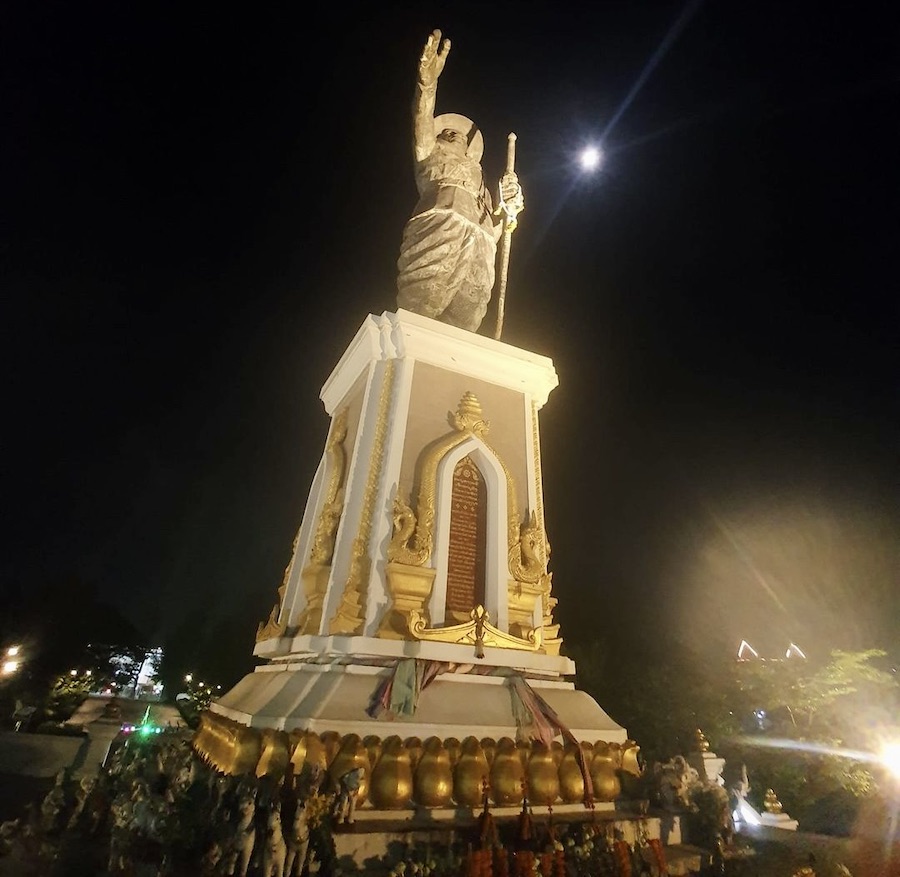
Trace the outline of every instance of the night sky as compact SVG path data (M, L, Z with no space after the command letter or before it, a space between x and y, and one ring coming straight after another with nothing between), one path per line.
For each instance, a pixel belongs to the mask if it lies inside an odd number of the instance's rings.
M401 12L373 3L356 12L262 5L196 10L185 4L20 4L2 16L0 274L4 407L0 589L30 591L49 581L72 581L71 604L47 607L64 625L86 581L157 642L190 629L197 660L215 653L224 677L248 665L255 629L274 601L328 427L318 391L366 315L395 309L395 266L402 227L415 202L409 110L418 53L429 32L439 26L454 44L438 91L438 111L463 111L485 131L485 172L499 178L509 130L518 133L517 168L527 200L512 250L504 341L553 357L561 382L542 412L545 506L562 634L572 643L612 637L624 653L650 631L689 642L708 655L728 655L743 637L772 655L792 640L811 653L835 647L898 646L900 543L897 263L900 235L900 36L892 4L632 2L421 4ZM601 174L581 176L574 154L592 140L607 150Z

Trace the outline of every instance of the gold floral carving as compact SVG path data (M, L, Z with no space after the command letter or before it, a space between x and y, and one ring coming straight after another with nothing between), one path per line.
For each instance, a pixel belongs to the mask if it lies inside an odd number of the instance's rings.
M333 426L326 447L328 481L310 552L309 562L301 574L306 600L303 610L292 624L299 634L318 634L335 542L337 528L344 508L344 482L346 474L346 453L344 445L347 436L348 408L344 408L333 421Z
M508 556L510 573L517 582L532 584L539 582L546 572L546 559L544 555L545 540L543 530L538 521L537 514L533 512L521 525L519 529L519 539L511 546Z
M278 588L278 600L271 610L269 617L265 623L259 623L256 634L256 643L280 637L285 634L286 624L277 622L286 589L286 584L284 583ZM290 565L286 571L286 578L289 573Z
M346 470L346 455L344 444L347 434L348 409L346 407L337 417L326 447L328 459L329 478L324 501L313 539L309 560L312 565L329 565L332 559L337 528L343 508L344 479Z
M552 594L552 573L547 572L551 549L544 526L543 495L540 447L538 424L538 405L532 401L532 441L534 466L536 508L536 517L541 526L543 546L544 573L540 581L541 587L543 642L543 650L549 655L559 655L562 639L558 636L559 625L554 623L553 611L558 601Z
M366 483L364 491L359 529L351 550L350 569L338 609L330 624L329 632L334 635L359 633L365 621L365 600L371 561L368 550L374 506L382 468L388 417L392 396L394 377L394 360L386 360L385 365Z
M470 622L439 628L427 628L427 619L424 615L414 610L409 613L409 622L410 632L418 640L474 646L476 658L484 658L484 647L507 648L535 651L541 648L541 628L533 629L526 638L520 638L504 632L490 624L490 616L483 606L479 605L472 610Z

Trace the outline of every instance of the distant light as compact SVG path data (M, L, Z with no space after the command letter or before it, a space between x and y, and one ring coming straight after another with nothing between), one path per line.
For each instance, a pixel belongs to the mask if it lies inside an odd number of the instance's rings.
M77 676L77 670L75 669L71 669L69 675L74 677Z
M18 655L20 650L20 646L16 645L8 647L7 652L7 657L14 657Z
M2 671L4 675L14 674L18 669L20 665L18 661L5 661L2 666Z
M740 660L746 660L745 651L749 651L754 657L759 657L758 653L746 640L742 640L736 657Z
M603 154L601 150L595 146L588 146L581 151L579 158L579 162L583 171L590 172L596 170L602 162Z
M747 801L743 798L739 801L737 811L741 819L748 825L758 825L762 823L759 817Z
M900 744L896 743L884 745L881 754L880 759L882 763L896 778L900 779Z
M89 677L92 676L92 669L91 671L90 669L86 671L85 675Z
M192 680L192 674L189 673L184 676L185 682L190 683Z

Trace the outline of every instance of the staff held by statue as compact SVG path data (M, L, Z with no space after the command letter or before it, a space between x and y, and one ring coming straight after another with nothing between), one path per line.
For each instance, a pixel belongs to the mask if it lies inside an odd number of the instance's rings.
M494 336L495 340L501 338L505 312L505 302L512 235L517 225L517 216L524 208L521 189L517 187L515 196L508 200L503 199L504 184L505 180L516 180L515 167L516 134L511 132L508 136L506 169L504 179L501 183L499 204L496 213L503 216L503 229L500 244L499 272L497 284L497 299L498 305L496 326Z

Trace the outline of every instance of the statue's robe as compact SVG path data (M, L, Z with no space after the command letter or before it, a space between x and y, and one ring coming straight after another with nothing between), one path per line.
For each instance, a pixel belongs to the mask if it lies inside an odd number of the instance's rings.
M457 156L445 150L438 144L425 159L416 163L415 176L420 197L413 214L404 229L398 266L398 305L403 308L472 331L477 331L487 310L495 275L496 241L490 194L485 186L481 164L470 158Z

